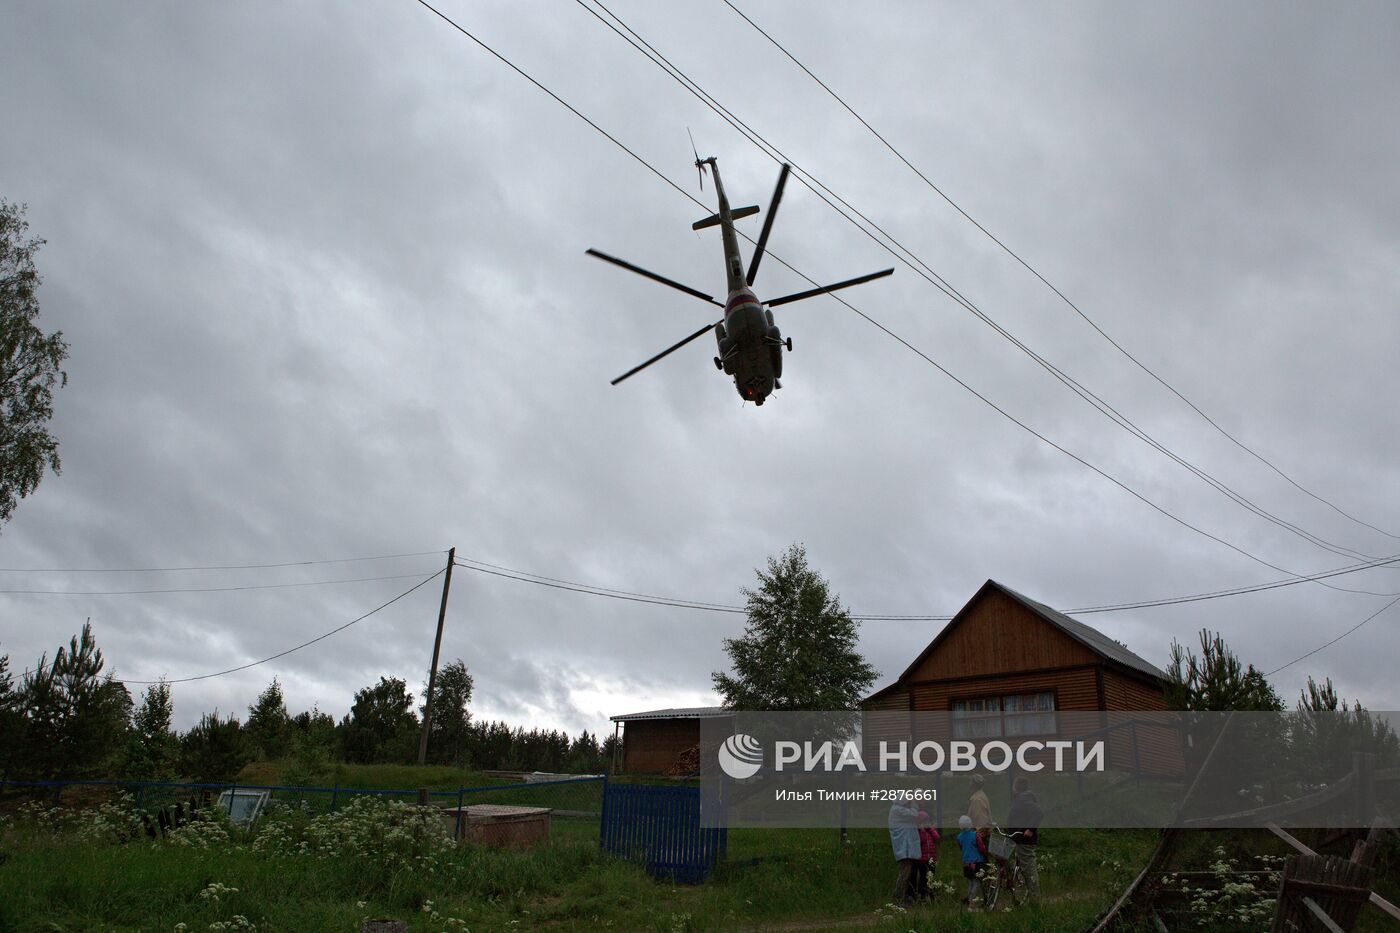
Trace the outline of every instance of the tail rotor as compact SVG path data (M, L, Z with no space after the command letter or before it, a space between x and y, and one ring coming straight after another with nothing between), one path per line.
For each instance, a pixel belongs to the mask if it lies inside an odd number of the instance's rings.
M698 150L694 142L693 135L687 126L687 133L690 139L692 146L692 150L695 157L695 163L699 177L700 190L704 192L704 179L706 172L706 162L701 159L698 154Z

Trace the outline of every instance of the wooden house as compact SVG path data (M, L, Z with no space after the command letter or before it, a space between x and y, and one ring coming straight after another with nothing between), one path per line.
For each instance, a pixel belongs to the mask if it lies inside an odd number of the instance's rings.
M1112 726L1115 711L1165 711L1165 672L1094 628L989 579L893 682L866 699L867 711L944 711L952 733L937 739L1010 739L1087 732L1086 725ZM1179 749L1170 748L1164 729L1146 730L1140 738L1135 728L1131 744L1123 737L1109 748L1117 767L1127 758L1153 770L1180 768ZM904 728L905 717L874 717L886 725L867 734L868 742Z

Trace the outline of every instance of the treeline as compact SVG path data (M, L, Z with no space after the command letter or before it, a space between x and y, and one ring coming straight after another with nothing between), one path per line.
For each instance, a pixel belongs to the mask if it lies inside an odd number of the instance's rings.
M246 718L207 713L185 734L173 730L170 686L162 682L148 685L137 702L124 684L103 673L104 661L87 624L81 633L50 660L46 655L16 679L7 656L0 656L0 776L10 780L99 778L218 781L231 780L245 765L257 760L283 760L282 780L291 784L312 784L330 777L337 762L411 764L417 762L423 710L401 678L385 678L356 692L351 711L339 721L316 708L291 715L276 678L249 707ZM503 722L475 722L468 711L474 681L460 658L440 669L434 684L428 762L476 769L597 773L609 770L615 737L602 742L586 731L573 738L562 731L513 727Z

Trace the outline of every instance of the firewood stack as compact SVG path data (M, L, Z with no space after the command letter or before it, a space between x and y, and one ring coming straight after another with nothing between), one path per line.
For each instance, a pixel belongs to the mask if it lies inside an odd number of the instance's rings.
M665 776L681 776L699 773L700 767L699 746L695 745L686 749L679 754L674 763L663 772Z

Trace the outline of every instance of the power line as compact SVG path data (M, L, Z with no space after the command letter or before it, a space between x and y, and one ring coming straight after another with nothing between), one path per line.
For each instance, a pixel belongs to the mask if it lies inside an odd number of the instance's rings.
M0 590L0 595L92 596L108 596L222 592L302 587L417 578L419 573L386 576L366 577L344 579L292 582L273 584L256 584L218 587L178 588L135 590L105 591L69 591L12 589Z
M471 558L457 557L457 566L464 566L463 561L482 567L572 587L582 587L604 594L635 597L650 600L664 600L672 598L655 596L630 591L611 589L528 572L502 566ZM742 607L730 605L709 603L701 601L674 599L674 602L696 607L742 611ZM478 569L475 567L464 567L464 569Z
M403 592L359 617L293 647L256 661L212 673L160 681L132 680L119 680L123 684L146 685L162 683L173 684L190 682L209 679L245 670L278 659L330 637L372 616L410 594L446 571L438 570Z
M134 573L266 569L340 563L365 562L441 554L446 554L446 548L438 550L386 555L273 563L233 565L214 565L167 567L103 568L99 567L77 568L0 568L0 572L9 573Z
M846 220L905 265L987 325L1111 421L1180 465L1238 505L1324 549L1339 555L1374 559L1378 557L1327 541L1259 506L1210 474L1171 451L1107 402L1036 352L984 312L897 239L802 167L721 104L599 0L592 1L619 25L611 24L582 0L574 0L581 6L723 119L750 142L775 161L789 163L800 182ZM840 209L831 199L838 201L887 240L889 245Z
M1272 582L1184 596L1110 605L1087 607L1070 610L1066 614L1090 614L1175 605L1229 596L1244 595L1290 586L1306 582L1312 582L1400 563L1400 554L1389 557L1361 563L1320 573L1294 577Z
M599 587L589 583L542 575L460 556L454 565L481 573L533 584L585 594L680 608L741 614L747 611L746 607L722 604ZM1065 610L1066 615L1079 615L1123 611L1172 605L1254 593L1363 571L1400 563L1400 554L1379 560L1364 562L1311 575L1202 593ZM952 619L953 615L889 615L852 613L853 621L888 621L892 622L945 621Z
M589 585L557 580L501 570L494 570L459 562L454 565L480 573L562 590L628 601L705 611L743 614L746 610L742 607L738 607L678 600L666 597L631 594L593 587Z
M1294 577L1303 577L1256 556L1221 538L1195 526L1158 505L1111 475L1061 446L1012 415L902 337L853 305L841 295L832 293L831 297L875 327L910 350L1006 419L1072 459L1103 477L1171 520L1225 546L1258 563ZM480 39L424 0L416 1L573 113L675 190L703 209L705 205L586 116ZM818 283L771 251L767 254L813 286L818 287ZM1400 594L1370 594L1395 596L1400 600ZM1321 585L1337 588L1318 579Z
M1187 405L1224 437L1268 467L1295 488L1350 520L1399 541L1400 536L1351 515L1329 500L1304 487L1272 462L1228 432L1202 409L1142 362L1106 332L1075 303L1024 259L988 230L927 177L851 106L771 35L746 15L729 0L724 0L725 4L777 48L839 103L927 185L960 214L1047 287L1118 351Z
M588 584L531 574L494 565L473 566L459 560L453 565L477 572L547 587L596 596L670 607L737 614L745 614L746 608L696 602L594 587ZM1338 569L1322 574L1188 596L1130 603L1065 610L1066 616L1156 607L1247 594L1375 568L1379 566L1400 562L1400 554L1386 559ZM1265 675L1271 676L1314 655L1348 636L1400 601L1398 594L1387 605L1337 637ZM950 621L954 616L888 616L851 614L852 621Z
M1320 646L1269 672L1264 676L1269 677L1310 657L1333 645L1356 631L1400 601L1399 595L1384 606L1354 626Z

